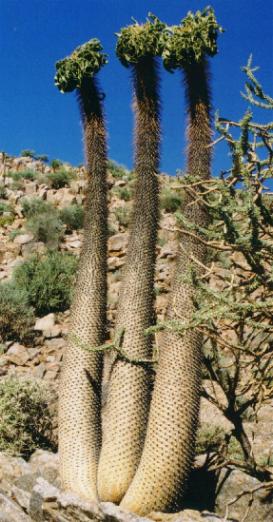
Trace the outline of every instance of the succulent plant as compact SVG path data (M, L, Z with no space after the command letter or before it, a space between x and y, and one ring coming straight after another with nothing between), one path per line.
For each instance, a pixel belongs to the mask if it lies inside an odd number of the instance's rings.
M151 56L152 57L161 55L164 48L165 37L167 37L164 32L166 24L160 21L156 16L149 12L146 23L140 25L136 20L132 25L122 28L120 33L117 33L118 39L116 49L116 53L122 64L127 67L131 64L135 64L139 62L140 59Z
M217 38L219 33L224 31L217 21L213 9L208 7L201 11L197 11L194 15L192 12L188 12L187 16L182 20L180 25L170 27L166 28L165 33L168 33L168 37L164 36L165 44L162 56L164 65L167 70L172 71L179 67L201 62L205 55L214 56L217 52Z
M106 54L101 52L102 48L100 41L95 38L76 48L71 55L57 62L56 65L57 72L54 79L56 85L62 93L67 92L71 92L77 88L81 88L84 80L93 77L100 69L104 65L108 62Z

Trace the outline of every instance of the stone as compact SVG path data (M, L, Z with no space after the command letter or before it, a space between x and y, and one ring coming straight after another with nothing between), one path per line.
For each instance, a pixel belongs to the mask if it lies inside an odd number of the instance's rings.
M38 186L36 181L29 181L25 182L25 193L26 195L30 195L32 196L37 190L37 188Z
M247 520L247 522L269 521L273 520L273 510L272 495L264 489L258 489L253 495L253 501L250 506L251 494L246 494L242 496L234 503L227 505L240 494L244 491L250 491L260 487L263 484L255 478L238 469L231 469L223 468L219 474L218 483L216 491L216 511L222 516L226 516L235 520Z
M45 344L49 349L58 350L64 347L66 343L65 339L59 337L57 338L47 339L45 342Z
M8 350L6 353L6 356L7 360L17 365L23 366L30 358L30 355L26 347L18 343L14 343Z
M110 271L114 271L118 269L122 266L124 265L124 259L120 257L113 256L109 256L111 257L108 257L107 262L108 270Z
M26 462L23 458L17 457L12 457L0 451L0 483L4 479L11 481L15 480L24 474L31 472L31 468L30 464Z
M17 236L16 236L14 240L14 243L20 245L24 245L32 241L33 241L34 236L31 234L21 234Z
M101 508L104 515L106 515L106 518L110 517L115 520L121 522L150 522L150 518L141 517L135 514L123 511L119 507L114 504L110 502L102 502L101 504Z
M68 250L72 249L72 250L81 248L82 244L82 241L78 239L74 239L66 238L65 241L66 245L66 249Z
M0 522L32 522L30 517L24 513L24 511L12 500L2 493L0 491Z
M34 367L32 370L33 377L37 379L42 379L45 373L46 369L46 367L44 363L40 363L39 365Z
M62 331L60 326L59 325L55 325L50 328L43 331L44 337L47 338L53 338L58 337L61 335L61 331Z
M114 235L110 237L108 241L109 249L110 252L116 252L123 251L126 249L128 242L128 233L120 233Z
M47 331L51 329L55 324L55 314L53 313L51 313L41 318L38 318L34 326L34 330Z
M29 492L28 492L23 489L16 487L18 486L13 485L11 490L12 496L17 502L21 507L27 510L29 509L30 496L31 496Z

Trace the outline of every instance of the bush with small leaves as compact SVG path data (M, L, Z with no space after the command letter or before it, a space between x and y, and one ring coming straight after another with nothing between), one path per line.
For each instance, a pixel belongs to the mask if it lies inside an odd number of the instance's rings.
M60 169L48 174L47 179L49 184L52 188L57 189L65 187L69 185L74 176L72 172L62 169Z
M7 199L7 191L5 186L2 182L0 185L0 199Z
M183 201L183 197L180 192L179 194L175 192L168 188L164 188L161 193L160 196L160 208L165 210L168 212L173 213L182 208Z
M126 207L117 207L114 211L116 217L120 225L126 227L129 225L130 221L130 210Z
M132 192L129 188L125 187L119 187L115 189L114 192L119 198L125 201L130 201L132 198Z
M107 163L107 169L111 174L114 178L123 178L128 174L128 170L126 168L112 160L109 160Z
M35 197L29 198L26 197L21 200L22 212L23 213L25 217L29 218L42 213L50 213L54 208L52 204L43 200L39 197Z
M63 224L59 216L58 210L50 203L36 197L31 198L24 198L22 201L22 213L27 217L26 229L33 234L35 240L44 242L51 250L57 247L63 234L64 230Z
M63 235L64 231L63 224L58 215L58 211L54 209L51 214L42 213L34 216L28 220L25 227L27 231L31 232L34 236L34 240L44 242L50 250L58 248L59 243Z
M21 456L27 458L38 448L55 450L52 433L53 427L49 407L50 396L45 384L35 381L12 377L0 380L0 450L14 456Z
M23 340L27 337L34 322L34 317L33 308L29 306L28 297L24 289L18 288L12 283L0 283L0 307L1 311L0 318L0 341L15 340Z
M70 306L75 272L77 265L77 260L73 255L65 253L56 252L52 251L45 256L34 255L14 269L13 279L17 288L23 290L27 296L28 303L33 306L38 314L42 315L50 312L66 310Z
M12 212L12 207L7 203L3 201L0 201L0 215L2 215L4 213L8 212Z
M60 217L61 221L65 224L68 231L71 231L83 228L84 211L82 206L77 204L71 204L70 206L63 208L60 212Z
M62 162L61 160L57 159L53 159L50 164L53 170L55 171L61 168L63 163Z
M34 158L35 156L35 151L33 150L26 149L21 151L21 156L23 157L27 157Z
M225 431L222 427L209 423L205 423L200 426L197 434L196 449L196 454L201 454L210 451L216 451L219 446L224 443L225 437Z
M38 173L36 171L32 170L28 169L30 170L20 171L10 171L8 175L15 181L13 182L19 182L24 180L33 181L37 178Z

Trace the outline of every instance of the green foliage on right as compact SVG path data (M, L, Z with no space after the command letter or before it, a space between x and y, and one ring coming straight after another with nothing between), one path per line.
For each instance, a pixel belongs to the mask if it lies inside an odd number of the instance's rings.
M45 243L49 249L54 249L58 247L61 238L64 232L64 227L59 215L59 211L50 203L36 197L31 198L24 198L22 202L22 211L27 218L26 227L25 225L26 230L32 233L36 241L41 241Z
M29 306L28 298L27 294L23 288L18 288L13 284L9 282L0 284L0 307L1 311L0 318L0 342L11 340L23 340L28 336L30 329L34 322L34 317L33 308Z
M49 407L49 395L45 385L37 382L13 377L11 378L6 378L0 381L0 450L13 456L21 456L27 458L38 448L49 449L55 449L52 439L52 422Z
M47 179L49 184L53 189L57 189L69 186L70 183L74 176L75 175L71 172L64 169L60 169L55 171L48 174Z
M77 230L82 228L83 227L84 215L84 211L83 206L76 204L71 204L71 205L64 208L60 211L60 220L65 224L68 231L72 232L73 230Z
M53 251L42 257L35 255L24 262L14 270L13 279L17 288L26 294L29 305L34 307L37 314L42 315L50 312L66 310L70 306L72 293L72 289L77 263L77 259L72 255Z
M160 194L160 208L166 210L166 212L168 212L173 213L182 208L183 199L183 195L172 190L171 188L166 187L164 188L163 188Z

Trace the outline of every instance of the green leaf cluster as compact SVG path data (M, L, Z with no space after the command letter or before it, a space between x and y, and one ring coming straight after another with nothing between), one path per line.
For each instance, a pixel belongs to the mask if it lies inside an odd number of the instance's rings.
M15 269L13 279L15 286L20 290L26 294L29 305L34 307L37 313L42 315L50 312L67 310L71 303L72 288L77 265L77 259L72 255L53 251L42 257L35 255L31 257Z
M7 341L11 339L16 340L22 340L27 337L34 322L34 317L33 308L29 306L28 297L24 289L18 288L12 282L0 283L0 305L1 309L0 320L0 341Z
M1 380L0 387L0 415L1 419L0 430L0 450L11 455L29 458L36 448L55 449L53 441L53 425L50 413L49 403L50 399L49 391L44 384L36 381L12 377Z
M74 89L82 87L84 81L93 77L100 69L104 65L108 62L106 54L102 53L102 47L100 41L95 38L76 48L71 55L57 62L56 65L57 72L55 76L55 84L61 92L72 92Z
M149 13L146 23L142 24L136 22L132 25L122 28L120 33L117 34L118 38L116 49L116 54L123 65L127 67L131 64L135 64L144 58L158 56L162 54L164 47L164 43L167 35L164 31L166 25L155 16Z
M169 35L166 40L162 56L164 65L167 70L172 71L177 68L190 65L201 62L205 55L214 56L217 52L217 38L219 33L223 31L222 27L217 23L213 8L205 8L202 12L198 10L195 14L188 12L187 16L182 20L180 25L169 27L168 30Z

